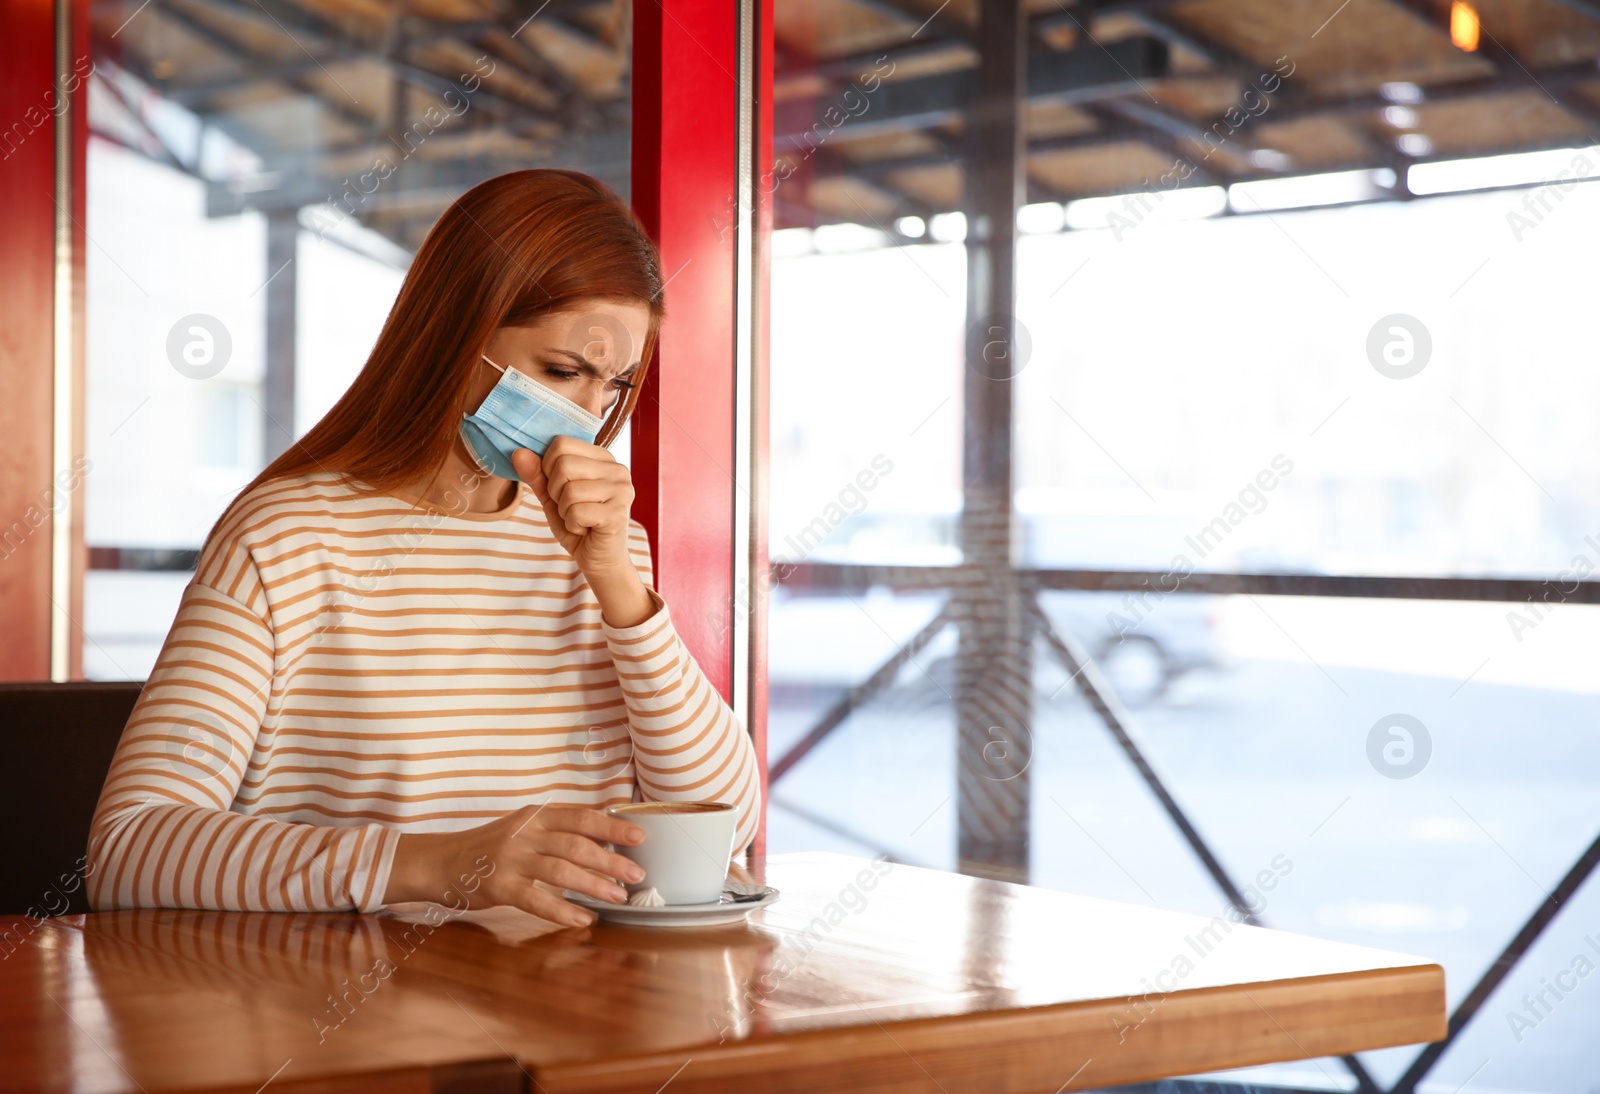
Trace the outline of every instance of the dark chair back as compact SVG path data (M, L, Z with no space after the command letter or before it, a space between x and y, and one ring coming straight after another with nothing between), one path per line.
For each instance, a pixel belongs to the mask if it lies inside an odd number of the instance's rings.
M0 914L72 914L89 911L80 863L85 854L91 820L116 747L143 685L137 682L0 684L0 857Z

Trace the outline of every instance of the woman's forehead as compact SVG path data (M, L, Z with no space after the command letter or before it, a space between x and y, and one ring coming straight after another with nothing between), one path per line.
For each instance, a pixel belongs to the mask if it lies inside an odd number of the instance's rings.
M495 338L504 348L520 353L554 355L585 371L607 378L631 371L639 365L642 355L644 332L634 330L614 318L586 314L568 317L565 323L502 328Z

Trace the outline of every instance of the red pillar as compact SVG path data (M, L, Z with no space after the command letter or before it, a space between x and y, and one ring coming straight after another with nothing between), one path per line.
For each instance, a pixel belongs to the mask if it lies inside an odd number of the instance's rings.
M764 561L751 567L749 583L735 586L736 554L765 553L735 522L740 500L748 502L754 529L763 524L765 369L764 247L757 246L752 375L754 444L747 483L736 482L740 445L752 443L736 421L740 74L739 5L713 0L653 0L634 6L632 203L661 250L665 275L667 316L654 364L633 420L635 515L650 532L659 591L671 606L679 633L724 698L734 699L736 616L747 613L755 635L763 632ZM770 161L771 0L756 0L756 115L753 174L758 176ZM751 691L746 709L738 710L755 738L764 773L765 665L760 655L750 660ZM770 205L763 194L753 216L758 242L770 224Z
M71 340L63 346L75 396L65 418L72 452L82 451L82 273L87 85L80 74L87 70L87 24L81 4L73 4L64 55L67 79L57 78L57 10L36 0L0 0L0 182L0 402L7 414L6 440L0 446L0 680L43 680L51 677L52 593L52 546L58 510L68 521L70 579L61 607L72 621L80 621L84 556L81 518L82 490L75 490L63 504L56 478L55 323L58 117L69 102L70 188L66 197ZM69 635L68 675L81 675L80 639L75 622Z
M738 64L736 6L711 0L654 0L635 6L632 143L632 203L660 248L667 285L665 322L651 374L634 416L635 514L651 533L659 590L672 607L679 632L725 699L731 693L732 659L722 615L732 596L734 485L734 306L735 238L728 221L735 180Z

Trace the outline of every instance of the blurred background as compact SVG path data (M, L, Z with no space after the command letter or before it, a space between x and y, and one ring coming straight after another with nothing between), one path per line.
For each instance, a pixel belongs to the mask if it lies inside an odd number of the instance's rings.
M1278 1089L1600 1092L1600 983L1573 971L1600 958L1600 895L1585 880L1596 861L1600 607L1566 601L1600 563L1600 404L1591 319L1600 171L1600 4L1589 0L1043 0L776 0L775 155L759 182L771 195L771 540L770 609L770 851L829 848L1218 916L1433 957L1445 966L1459 1028L1446 1047L1252 1069L1224 1081ZM95 5L88 182L87 675L142 680L155 659L209 524L238 489L331 406L364 362L415 248L444 206L483 177L530 166L575 166L628 193L629 5L609 2L437 0L400 9L348 0L129 0ZM177 330L196 376L178 375L163 350Z

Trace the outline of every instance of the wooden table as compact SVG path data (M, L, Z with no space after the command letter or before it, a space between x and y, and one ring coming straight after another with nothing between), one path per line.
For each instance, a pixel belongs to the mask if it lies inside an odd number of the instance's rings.
M1051 1092L1440 1039L1446 1030L1443 970L1421 959L1214 920L841 855L775 855L764 870L784 898L737 927L658 931L612 926L564 930L511 909L467 914L432 928L444 910L413 904L379 915L127 911L47 920L0 918L0 1090L144 1091L489 1090L563 1092L832 1091L858 1090Z

